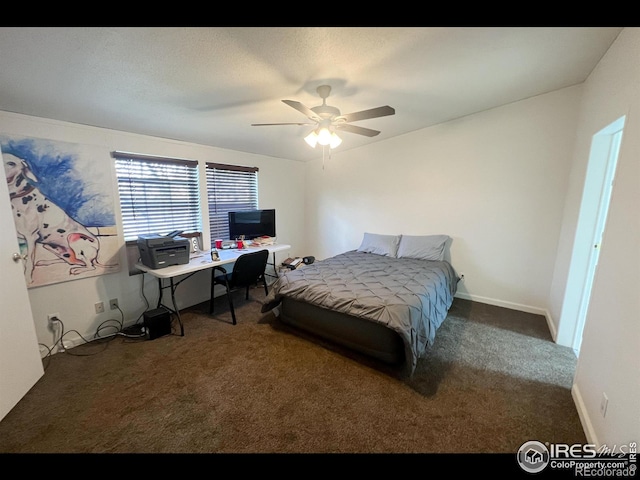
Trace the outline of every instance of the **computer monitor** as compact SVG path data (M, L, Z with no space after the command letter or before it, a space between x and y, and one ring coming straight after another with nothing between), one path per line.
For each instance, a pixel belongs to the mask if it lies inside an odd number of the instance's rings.
M231 241L243 235L245 239L252 239L263 236L276 237L276 228L275 209L261 209L259 210L239 211L229 212L229 232Z

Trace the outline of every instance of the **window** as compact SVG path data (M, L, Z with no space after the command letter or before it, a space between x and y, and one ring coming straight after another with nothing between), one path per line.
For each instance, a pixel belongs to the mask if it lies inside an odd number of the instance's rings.
M215 239L229 239L228 212L233 211L252 210L258 208L257 174L259 168L207 163L206 168L211 244L214 244Z
M202 231L199 196L198 169L198 162L192 160L174 159L121 152L112 152L112 156L115 160L125 242L136 240L140 234L165 234L175 230L190 232Z

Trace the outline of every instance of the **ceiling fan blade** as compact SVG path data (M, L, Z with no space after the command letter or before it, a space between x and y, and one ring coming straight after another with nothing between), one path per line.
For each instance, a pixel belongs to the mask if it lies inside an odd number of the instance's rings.
M376 118L395 114L395 109L389 106L384 106L366 110L345 114L337 117L335 120L343 120L346 122L351 122L374 118Z
M378 135L380 131L370 129L352 125L348 124L340 124L335 126L336 129L342 130L348 132L362 135L366 136L371 137Z
M316 123L300 122L296 122L294 123L267 123L255 124L251 124L251 126L268 126L287 125L296 125L301 126L312 125L316 125Z
M288 105L302 113L310 119L318 122L322 120L315 112L303 104L299 102L291 100L282 100L282 102Z

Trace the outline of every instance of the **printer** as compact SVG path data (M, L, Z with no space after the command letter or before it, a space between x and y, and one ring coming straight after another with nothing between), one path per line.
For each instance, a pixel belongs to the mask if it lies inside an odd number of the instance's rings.
M140 254L141 262L146 266L153 269L158 269L173 265L188 264L190 259L190 243L188 239L179 236L173 232L167 235L152 234L144 235L139 235L137 243Z

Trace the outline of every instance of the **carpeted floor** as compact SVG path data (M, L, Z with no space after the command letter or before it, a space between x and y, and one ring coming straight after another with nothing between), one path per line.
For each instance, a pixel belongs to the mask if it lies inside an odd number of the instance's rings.
M572 350L553 344L544 317L463 300L456 299L427 357L421 360L413 378L405 379L389 368L340 349L292 332L272 315L259 313L264 292L256 288L246 302L241 291L233 298L237 308L238 325L232 325L225 297L216 298L214 317L208 316L206 304L183 311L185 337L175 333L152 340L136 340L120 336L108 341L93 342L45 359L46 373L23 399L0 423L0 453L503 453L514 453L528 440L571 444L587 442L570 392L576 361Z

